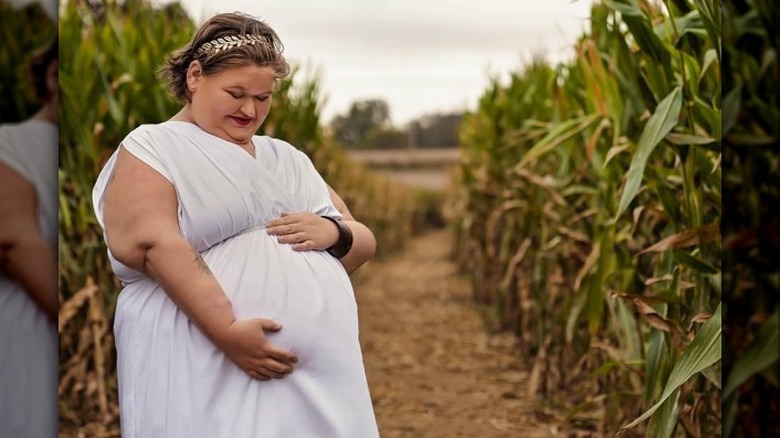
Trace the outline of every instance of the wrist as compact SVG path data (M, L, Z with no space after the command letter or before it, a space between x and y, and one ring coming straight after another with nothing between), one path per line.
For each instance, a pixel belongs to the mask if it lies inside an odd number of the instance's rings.
M230 329L233 324L236 320L235 318L230 318L216 324L210 331L212 333L206 333L208 337L210 337L213 343L220 349L224 349L227 344L229 339Z
M322 219L329 223L330 228L332 229L332 233L328 233L330 238L328 240L321 249L326 251L334 246L338 243L340 235L339 225L337 220L333 218L326 216L321 216L321 220Z
M335 224L338 229L338 238L336 242L324 250L338 259L340 259L347 255L351 249L353 242L353 237L351 229L340 219L336 219L326 216L321 216Z

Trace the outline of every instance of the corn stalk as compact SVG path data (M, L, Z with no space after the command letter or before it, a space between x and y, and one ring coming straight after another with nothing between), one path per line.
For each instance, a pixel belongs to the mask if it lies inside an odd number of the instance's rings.
M475 300L493 306L497 328L517 332L521 354L534 358L528 394L569 409L569 423L600 434L646 433L650 436L712 436L720 432L720 257L721 175L720 22L714 18L715 2L682 0L666 2L604 0L592 6L590 31L576 43L576 59L553 66L537 58L503 85L496 80L486 90L475 113L466 118L461 134L464 160L459 178L462 183L455 227L460 265L472 277Z

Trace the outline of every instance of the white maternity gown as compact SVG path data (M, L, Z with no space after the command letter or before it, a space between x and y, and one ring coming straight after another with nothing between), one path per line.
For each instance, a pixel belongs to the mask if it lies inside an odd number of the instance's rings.
M0 273L0 437L52 438L57 436L57 419L58 345L57 328L18 283ZM35 189L38 212L38 224L42 235L54 249L57 243L58 206L57 202L58 128L51 123L29 119L23 123L0 126L0 160L28 181Z
M261 136L253 137L256 159L234 144L209 134L190 122L169 121L156 125L143 125L131 132L120 145L173 183L179 201L179 223L184 238L200 252L230 300L237 319L268 318L283 324L280 333L266 333L270 342L299 356L294 372L279 380L261 381L251 379L216 348L152 280L109 257L124 286L118 299L114 328L117 352L122 437L127 438L170 437L193 438L376 438L378 434L359 346L356 302L349 277L339 261L323 251L297 252L268 234L261 224L286 212L310 211L320 215L340 216L330 200L327 187L307 156L284 141ZM116 158L116 152L103 169L92 193L98 219L103 224L102 204L104 190Z

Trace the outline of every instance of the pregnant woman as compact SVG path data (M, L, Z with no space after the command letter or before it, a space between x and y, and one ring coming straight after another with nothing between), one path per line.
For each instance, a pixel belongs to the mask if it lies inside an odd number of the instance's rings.
M57 323L58 307L57 284L57 188L58 152L57 148L59 103L58 92L58 45L56 38L33 55L28 73L36 96L44 104L36 114L20 123L11 123L0 126L0 437L53 438L57 436Z
M172 119L159 124L141 126L129 133L105 165L94 187L93 199L98 219L103 228L113 270L124 284L118 300L114 328L117 349L122 437L159 437L197 437L362 438L378 436L359 345L356 302L348 274L374 256L375 240L370 230L352 218L340 197L324 182L306 155L282 140L254 135L269 112L275 83L290 72L276 33L264 23L244 14L219 14L202 25L188 45L172 54L160 74L183 107Z

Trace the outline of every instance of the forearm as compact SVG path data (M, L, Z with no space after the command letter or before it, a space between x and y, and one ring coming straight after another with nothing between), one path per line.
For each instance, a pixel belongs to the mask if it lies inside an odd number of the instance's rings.
M146 251L142 269L149 277L157 281L172 300L215 344L219 345L225 330L236 320L231 304L217 280L199 253L182 239L173 239L155 245Z
M53 247L40 235L32 235L21 238L10 246L6 255L7 270L10 277L17 282L43 312L53 321L57 321L58 311L58 297L57 293L58 287L56 255Z
M376 241L374 235L366 226L359 222L352 220L344 220L344 224L348 226L352 232L353 236L353 242L352 247L348 253L340 261L350 275L361 266L373 258L376 251Z

